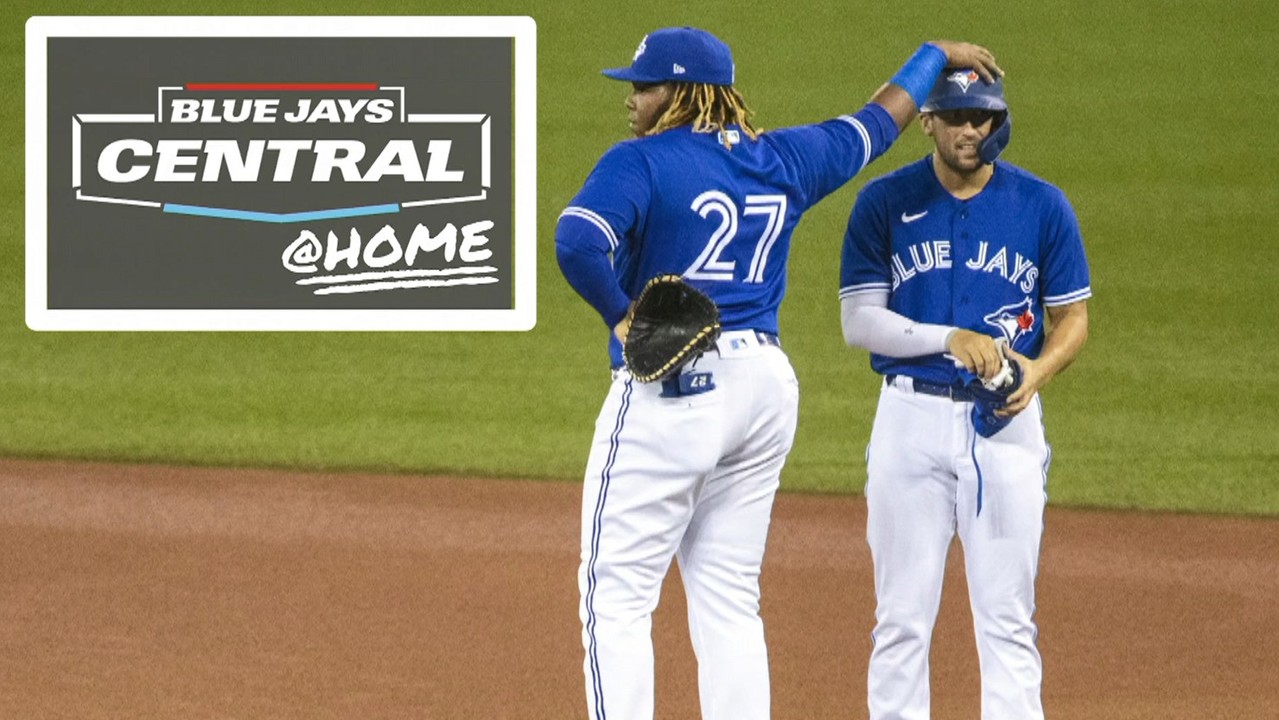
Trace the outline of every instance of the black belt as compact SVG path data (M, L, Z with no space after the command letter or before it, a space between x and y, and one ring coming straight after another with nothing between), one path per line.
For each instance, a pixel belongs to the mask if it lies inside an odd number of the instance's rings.
M897 378L901 377L908 381L913 388L914 392L919 393L949 398L955 401L966 402L973 402L977 399L967 388L929 382L907 376L901 376L894 374L885 375L886 384L892 385Z

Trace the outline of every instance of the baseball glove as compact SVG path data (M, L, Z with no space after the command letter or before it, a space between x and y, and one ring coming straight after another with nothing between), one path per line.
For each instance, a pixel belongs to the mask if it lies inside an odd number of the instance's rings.
M662 379L669 376L713 346L721 331L718 308L711 299L676 275L661 275L649 280L628 313L629 329L623 351L626 366L636 380L646 383Z

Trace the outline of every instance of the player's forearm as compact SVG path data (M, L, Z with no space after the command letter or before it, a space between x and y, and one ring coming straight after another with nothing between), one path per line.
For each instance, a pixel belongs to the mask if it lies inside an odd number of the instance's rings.
M556 248L556 257L562 273L568 282L601 316L610 329L614 328L626 314L630 301L618 283L608 256L603 250L574 238L572 233L577 232L562 221L557 229Z
M1069 366L1077 356L1086 342L1088 333L1088 318L1086 302L1082 301L1073 304L1048 309L1050 327L1044 345L1036 362L1039 371L1044 374L1045 382Z
M841 317L844 337L847 345L863 348L871 352L889 357L916 357L945 352L948 338L955 328L946 326L915 322L881 305L859 301L855 296L841 300Z
M871 101L881 105L892 115L901 130L916 116L944 67L972 67L986 82L993 82L996 76L1004 75L993 56L986 48L969 43L937 40L926 43L919 48L886 85L880 88Z
M906 127L916 115L947 61L947 54L934 44L924 43L901 68L888 83L881 87L872 97L870 101L884 108L893 119L900 131Z

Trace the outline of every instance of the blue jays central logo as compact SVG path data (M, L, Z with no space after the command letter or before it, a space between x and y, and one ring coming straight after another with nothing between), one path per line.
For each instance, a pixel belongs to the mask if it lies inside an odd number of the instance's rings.
M979 80L979 76L974 70L962 70L953 73L947 77L947 81L954 83L959 86L962 92L966 94L967 89Z
M1011 346L1015 346L1016 341L1023 336L1031 333L1035 327L1036 316L1033 311L1033 304L1031 298L1027 297L1019 303L1002 307L998 310L984 317L985 323L999 329Z

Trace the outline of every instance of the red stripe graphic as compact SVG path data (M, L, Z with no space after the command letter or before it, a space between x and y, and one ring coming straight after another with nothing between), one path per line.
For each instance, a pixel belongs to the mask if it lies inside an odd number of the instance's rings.
M374 91L379 89L379 85L375 83L188 83L183 86L188 91Z

